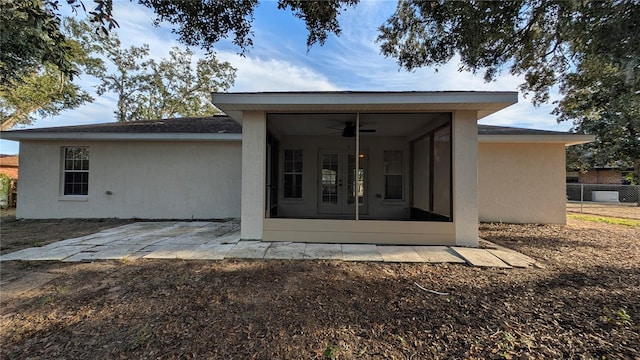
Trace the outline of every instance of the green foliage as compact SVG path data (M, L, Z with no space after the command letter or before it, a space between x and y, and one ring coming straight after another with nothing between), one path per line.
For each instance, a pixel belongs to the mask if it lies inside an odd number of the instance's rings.
M139 3L153 10L158 15L153 24L169 23L175 26L173 32L177 34L182 42L190 46L200 46L211 52L217 42L233 33L233 43L240 48L242 52L253 45L251 28L254 17L254 12L259 0L198 1L139 0ZM306 42L309 47L316 43L323 44L329 33L340 34L340 29L338 17L342 11L357 4L359 0L335 0L317 1L295 0L278 0L278 9L290 9L296 18L304 20L309 34Z
M80 73L76 61L76 51L61 28L62 18L59 12L59 0L0 0L0 55L0 84L19 83L43 67L47 67L59 73L62 79L71 80ZM111 17L112 5L112 0L93 0L96 7L87 14L90 20L100 27L104 32L117 26L117 22ZM86 9L84 3L79 0L65 0L75 14L79 8Z
M640 2L636 0L596 1L473 1L469 2L447 1L399 0L397 10L380 29L379 41L383 55L397 59L399 65L409 70L424 66L436 66L444 64L459 55L462 70L483 71L485 80L491 81L502 71L508 69L511 74L524 76L525 81L520 88L537 104L548 101L550 89L557 84L563 97L554 112L560 121L573 121L573 131L596 135L598 141L584 147L581 155L583 166L602 165L618 161L635 164L636 172L640 171L640 51Z
M89 73L100 80L97 90L98 95L113 93L118 96L118 104L114 113L118 121L127 121L211 115L218 111L210 102L210 93L227 90L234 83L235 69L227 62L219 62L213 53L206 58L194 60L194 53L190 49L183 50L177 47L172 48L169 58L157 60L150 58L148 44L123 48L117 35L113 33L107 36L87 31L87 24L70 21L69 26L82 44L103 56L107 64L99 68L95 68Z
M0 85L0 108L1 130L8 130L17 125L27 125L33 122L35 113L41 116L51 116L59 114L62 110L75 108L85 103L93 100L89 94L73 83L61 79L62 74L52 66L48 65L43 69L24 77L18 82L11 82Z
M3 173L1 174L0 175L0 195L6 195L8 194L12 179L7 175Z
M566 217L574 219L594 222L598 222L616 225L622 225L632 227L640 227L640 220L638 220L623 218L603 216L590 215L584 214L576 214L572 213L567 215Z
M340 349L337 345L333 345L329 344L325 349L323 352L323 357L327 359L334 360L337 358L337 355Z
M90 95L68 79L63 67L53 60L37 62L35 57L31 57L32 62L22 59L15 61L4 61L10 56L3 52L1 63L3 81L0 84L0 130L7 130L17 125L26 125L32 123L36 114L40 116L51 116L59 114L62 110L75 108L85 103L93 100ZM101 65L101 61L89 55L89 50L76 41L70 38L68 33L63 29L60 33L59 46L64 47L66 64L71 67L75 75ZM29 49L28 44L24 44L18 33L0 37L3 48L8 45L10 51L13 45L27 51L44 51L42 43L38 49ZM27 25L21 24L22 30L20 34L26 34L26 41L40 41L36 38L28 35L30 33L37 33L41 36L48 36L41 31L29 30ZM14 16L19 19L25 16L17 10L13 9L0 16ZM21 66L19 71L11 68L17 64ZM20 38L14 42L12 36ZM30 9L26 9L34 11L39 8Z
M620 307L617 311L606 307L604 309L604 315L600 318L606 323L618 326L628 326L633 324L632 318L625 309L621 308Z

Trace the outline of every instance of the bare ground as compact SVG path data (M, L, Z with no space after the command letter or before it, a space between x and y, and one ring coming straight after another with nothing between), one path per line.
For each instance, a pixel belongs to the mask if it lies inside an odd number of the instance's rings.
M640 207L635 203L609 203L587 202L579 203L581 202L568 202L566 208L568 212L579 213L603 216L623 218L627 219L640 220Z
M0 358L63 358L68 359L109 358L323 359L530 358L640 358L640 228L572 220L567 226L482 224L482 237L534 257L544 265L544 269L483 269L457 265L354 263L335 261L168 261L100 262L83 264L2 262L2 278L19 274L54 274L59 276L36 290L1 300ZM413 282L429 289L450 293L445 296L422 291Z
M0 255L29 247L42 246L54 242L74 237L78 237L98 232L102 230L134 222L133 220L125 219L58 219L30 220L16 219L15 214L15 210L3 210L0 222Z

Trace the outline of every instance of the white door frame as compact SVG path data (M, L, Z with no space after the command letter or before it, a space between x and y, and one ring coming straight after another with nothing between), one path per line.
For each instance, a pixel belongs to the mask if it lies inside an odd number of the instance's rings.
M355 162L350 163L349 158L353 159L355 152L351 150L326 150L320 149L318 152L318 172L317 187L318 195L317 214L342 215L355 215L356 211L355 201L349 202L349 192L357 188L355 176L353 177L353 185L349 186L349 174L350 170L355 174ZM368 161L367 151L361 151L361 160L358 167L362 170L363 175L362 184L362 196L358 197L363 200L358 208L358 214L366 214L368 211ZM329 174L325 173L323 179L323 170L324 164L323 157L326 155L333 156L332 160L333 164L329 164L334 170L336 174ZM323 202L325 196L332 200L331 202ZM328 188L332 191L326 193L323 190Z

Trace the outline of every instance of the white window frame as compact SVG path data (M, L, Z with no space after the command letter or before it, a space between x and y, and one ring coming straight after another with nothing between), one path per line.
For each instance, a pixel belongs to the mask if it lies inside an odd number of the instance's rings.
M400 201L404 200L405 193L404 174L404 155L403 150L383 150L383 159L384 167L383 171L384 175L384 200L395 201ZM389 197L387 191L388 187L387 182L389 176L400 176L400 197ZM392 158L396 158L393 155L399 156L399 160L393 159L398 162L398 172L391 171L394 167L389 165L387 161L387 155L388 153L392 154Z
M282 192L283 199L290 200L299 200L303 199L304 187L303 181L304 161L304 153L302 149L284 149L283 152L283 194ZM299 196L287 197L287 190L285 187L287 183L284 179L288 176L291 176L295 179L299 179L300 185L300 192ZM296 171L295 163L299 161L295 161L296 155L295 156L296 151L300 153L300 171ZM293 152L292 156L294 160L287 160L287 152ZM292 162L291 170L287 171L287 164ZM292 187L298 184L297 180L293 182ZM290 192L295 192L295 187L292 191Z
M62 172L61 183L61 195L66 198L85 198L88 196L89 188L90 158L88 146L66 146L61 149L62 155L62 161L61 168ZM82 193L72 193L74 192L67 193L67 175L72 173L86 173L86 193L80 192ZM68 158L67 155L68 150L72 150L74 149L84 149L86 152L86 159L73 157ZM77 161L81 162L79 168L76 168L76 163ZM70 168L66 165L71 164ZM85 167L84 161L86 161L86 165ZM82 182L78 184L84 184Z

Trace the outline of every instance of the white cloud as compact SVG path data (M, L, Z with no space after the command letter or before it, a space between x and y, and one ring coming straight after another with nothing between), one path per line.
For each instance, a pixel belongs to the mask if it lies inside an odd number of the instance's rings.
M237 75L235 84L229 91L328 91L339 90L325 76L314 71L306 67L294 64L282 59L262 59L250 57L244 57L226 52L217 54L219 59L225 61L229 61L237 70Z

